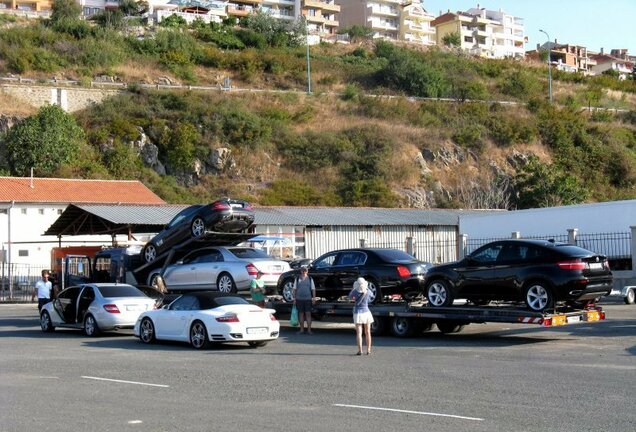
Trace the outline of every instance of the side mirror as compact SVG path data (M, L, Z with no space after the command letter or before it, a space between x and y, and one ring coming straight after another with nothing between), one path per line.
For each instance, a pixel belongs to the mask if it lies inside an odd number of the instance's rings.
M169 304L165 304L167 305L163 305L162 308L163 309L167 309L165 310L169 309Z

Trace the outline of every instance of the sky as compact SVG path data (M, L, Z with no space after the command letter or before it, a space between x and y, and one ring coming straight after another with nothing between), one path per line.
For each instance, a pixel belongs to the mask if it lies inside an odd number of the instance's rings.
M585 46L589 50L598 52L602 47L607 53L613 48L627 48L631 55L636 55L636 0L473 0L422 0L424 7L429 13L438 16L441 11L445 13L449 9L453 12L466 10L478 6L491 10L503 9L505 13L524 19L525 35L529 38L525 50L534 50L537 43L544 44L548 38L539 29L546 31L552 41L556 40L560 43L566 43Z

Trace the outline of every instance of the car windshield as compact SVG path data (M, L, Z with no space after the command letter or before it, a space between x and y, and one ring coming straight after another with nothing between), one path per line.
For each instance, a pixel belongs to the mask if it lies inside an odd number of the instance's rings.
M385 262L410 262L416 259L407 253L399 250L389 249L385 249L383 250L375 250L376 254Z
M257 249L247 248L235 248L228 251L238 258L244 259L247 258L273 258L265 252Z
M200 297L199 301L200 303L200 309L202 310L215 308L221 306L240 304L251 304L243 298L234 296L222 296L220 297Z
M117 286L113 286L101 287L98 288L101 293L103 297L107 298L122 297L147 297L143 292L132 286L122 285Z

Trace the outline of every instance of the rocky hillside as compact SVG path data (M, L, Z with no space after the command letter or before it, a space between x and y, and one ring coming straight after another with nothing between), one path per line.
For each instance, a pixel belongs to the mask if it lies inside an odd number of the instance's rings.
M125 93L71 115L53 107L37 110L0 92L0 168L4 174L25 175L31 165L40 176L140 179L169 202L201 202L223 195L245 198L261 205L319 205L490 208L521 208L636 197L636 82L619 82L612 76L592 77L554 73L555 105L546 103L546 70L529 62L477 60L452 50L424 50L366 41L346 46L312 46L312 95L302 93L306 80L304 49L292 39L279 43L275 37L256 40L253 27L201 27L156 30L132 39L125 31L33 23L14 25L0 33L0 73L33 77L52 76L88 80L109 78L126 82L155 82L159 79L192 84L211 84L227 76L238 87L302 91L263 92L147 90L130 83ZM22 55L34 47L37 43L38 59ZM411 96L450 98L446 101L418 99Z

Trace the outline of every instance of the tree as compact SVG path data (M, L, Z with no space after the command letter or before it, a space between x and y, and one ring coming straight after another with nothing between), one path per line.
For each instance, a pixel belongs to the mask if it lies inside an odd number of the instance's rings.
M554 165L549 165L541 163L536 157L532 157L527 165L524 166L514 179L514 184L517 194L517 207L520 209L558 206L576 204L584 201L587 197L587 192L576 177L568 173L563 171Z
M338 31L338 34L346 34L349 36L350 42L354 43L363 40L367 40L372 38L374 32L372 28L359 25L352 25L352 26L344 28Z
M445 46L452 47L460 47L461 45L461 37L460 33L456 32L452 32L447 34L443 36L442 41Z
M73 117L57 106L49 105L40 109L37 114L28 118L12 127L7 133L6 138L7 154L11 171L17 175L26 175L29 171L33 167L39 175L51 175L60 165L70 162L77 154L84 139L84 132L76 123Z
M69 20L78 20L82 10L80 4L74 0L54 0L51 9L52 7L51 21L54 23L58 23L62 21Z
M586 102L588 106L588 111L591 112L591 108L592 104L598 104L603 97L605 92L600 86L594 85L590 85L583 95Z

